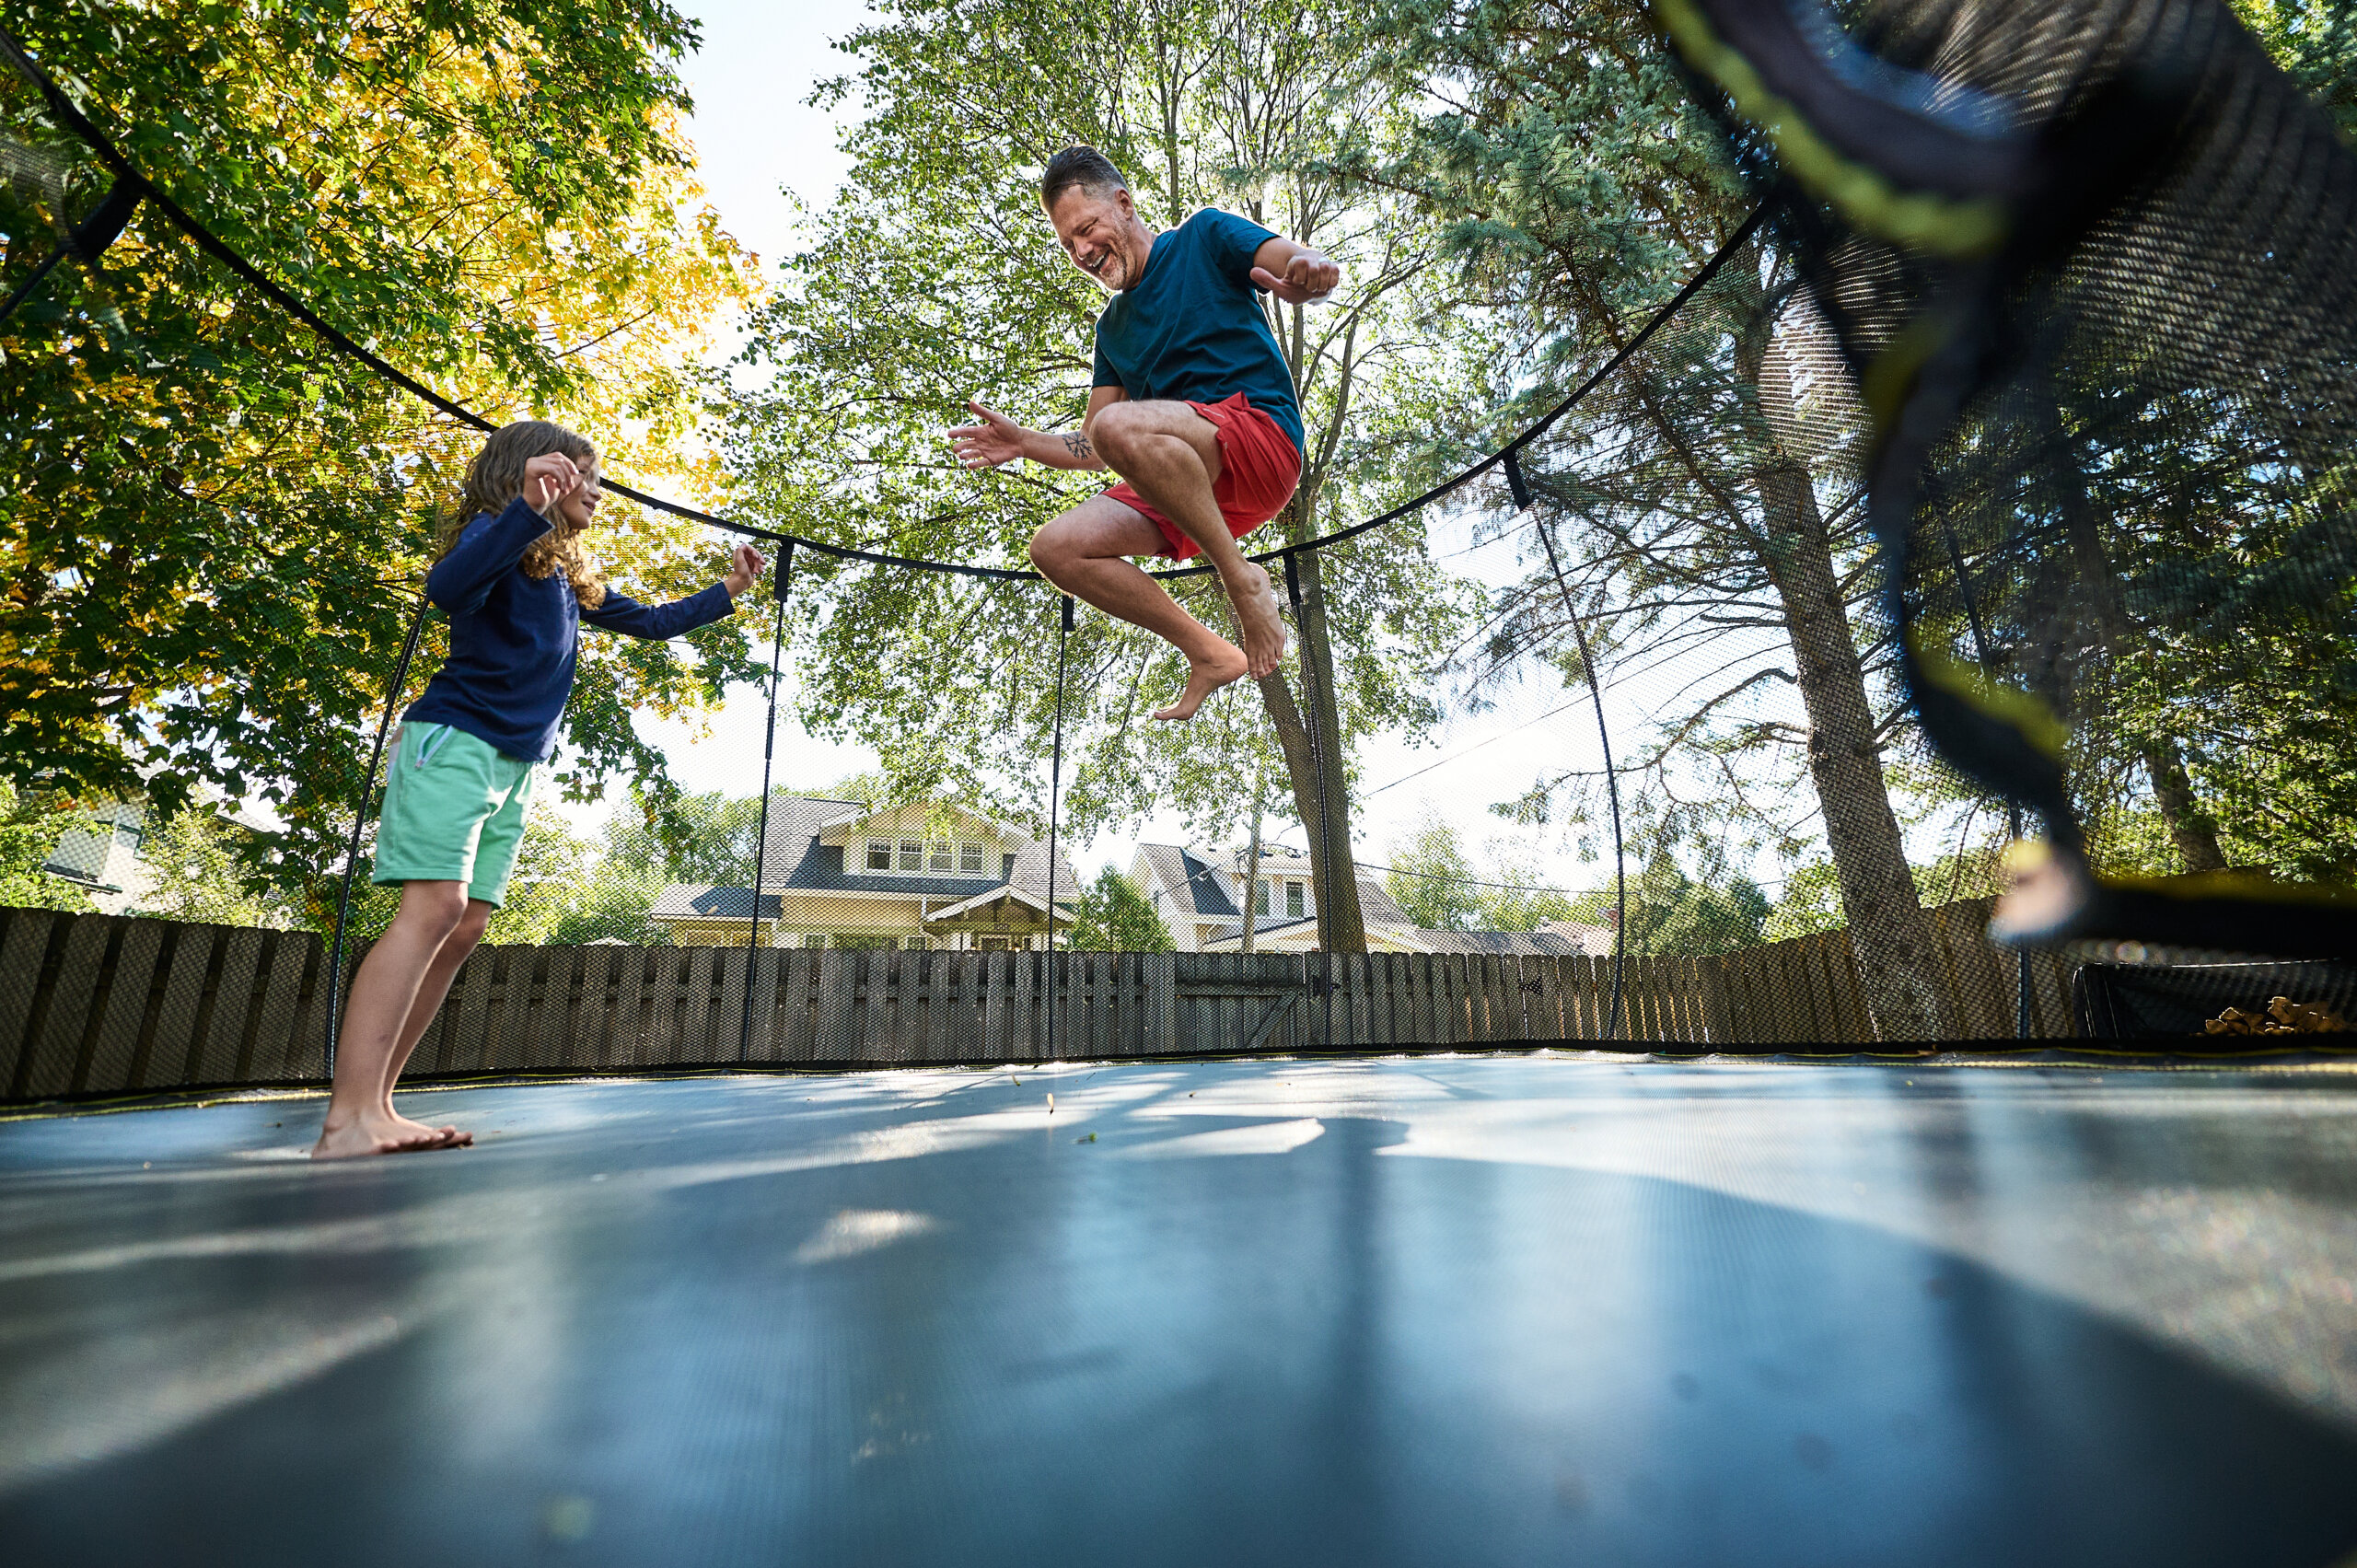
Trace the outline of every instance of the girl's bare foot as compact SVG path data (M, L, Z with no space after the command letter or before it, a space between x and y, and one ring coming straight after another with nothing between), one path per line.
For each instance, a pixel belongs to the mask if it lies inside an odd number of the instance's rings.
M1236 579L1227 584L1242 636L1248 672L1255 679L1264 679L1276 668L1287 645L1287 636L1268 572L1248 561Z
M1179 700L1170 706L1155 712L1153 716L1159 721L1181 721L1190 718L1213 691L1243 677L1248 670L1247 655L1222 640L1216 652L1205 659L1190 657L1189 680Z
M458 1146L444 1141L442 1132L404 1119L389 1119L373 1115L340 1124L331 1122L325 1126L310 1155L313 1159L331 1159ZM457 1134L470 1143L470 1135Z
M436 1127L420 1122L388 1109L385 1113L388 1119L412 1132L432 1139L436 1146L470 1146L472 1143L471 1133L463 1132L453 1125Z

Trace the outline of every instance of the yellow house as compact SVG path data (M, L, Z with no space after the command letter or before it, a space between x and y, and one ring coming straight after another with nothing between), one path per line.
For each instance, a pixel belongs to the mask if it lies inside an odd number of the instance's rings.
M871 948L1025 949L1047 947L1049 879L1046 846L1026 833L955 808L917 805L875 812L861 802L790 796L772 803L757 918L751 888L679 883L666 888L649 913L679 945L745 946L758 928L762 946ZM1060 859L1054 888L1057 929L1066 926L1082 890L1073 867Z

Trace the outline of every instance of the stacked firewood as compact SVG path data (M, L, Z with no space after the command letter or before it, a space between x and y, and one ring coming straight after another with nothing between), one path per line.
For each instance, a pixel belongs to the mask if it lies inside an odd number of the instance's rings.
M2274 996L2264 1012L2251 1012L2229 1005L2217 1016L2204 1021L2203 1031L2206 1035L2264 1036L2305 1034L2328 1034L2346 1032L2349 1027L2340 1016L2321 1005L2293 1002L2286 996Z

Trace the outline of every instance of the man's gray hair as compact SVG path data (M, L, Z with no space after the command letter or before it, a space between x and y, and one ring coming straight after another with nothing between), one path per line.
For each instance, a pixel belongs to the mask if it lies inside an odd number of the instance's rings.
M1052 212L1063 192L1077 187L1097 195L1126 189L1126 181L1115 165L1099 150L1083 144L1061 150L1049 161L1041 180L1042 205Z

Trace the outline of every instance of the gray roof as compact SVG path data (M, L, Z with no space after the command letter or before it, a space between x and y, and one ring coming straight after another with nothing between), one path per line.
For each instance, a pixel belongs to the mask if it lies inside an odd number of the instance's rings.
M1215 867L1197 853L1177 845L1141 844L1140 852L1171 899L1176 912L1207 918L1240 919L1241 914L1215 872Z
M666 887L648 912L653 918L749 920L752 916L751 891L749 888L718 886L708 884L674 884ZM761 912L762 918L776 918L780 912L780 898L774 894L762 896Z
M845 845L821 845L817 840L825 824L848 813L866 814L865 803L814 797L782 797L772 803L761 881L766 890L910 893L963 900L1009 883L1043 900L1047 891L1045 845L1010 829L999 834L1016 848L1013 877L1006 876L1001 865L989 865L980 875L851 873L844 868ZM1078 877L1069 860L1059 855L1057 902L1061 906L1078 891Z

